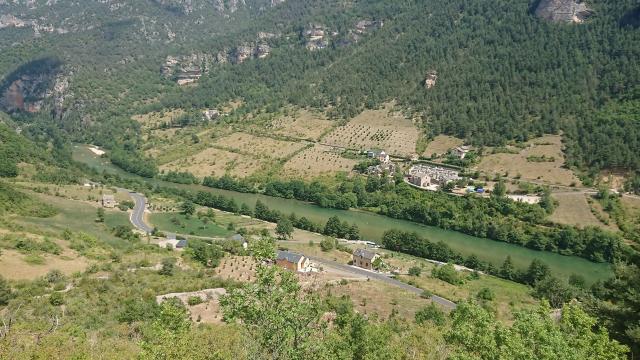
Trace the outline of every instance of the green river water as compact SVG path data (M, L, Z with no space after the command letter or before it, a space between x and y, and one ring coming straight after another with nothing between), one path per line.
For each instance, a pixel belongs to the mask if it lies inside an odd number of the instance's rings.
M499 266L509 254L515 265L520 268L525 268L535 257L548 264L556 276L567 277L573 273L583 275L589 283L609 277L612 273L610 265L594 263L576 256L564 256L554 253L537 251L506 243L470 236L457 232L391 218L363 211L353 210L342 210L322 208L312 204L296 200L278 198L256 194L249 194L210 188L198 185L183 185L166 182L154 179L144 179L150 183L193 190L202 190L224 195L235 199L238 204L245 203L253 208L258 198L269 207L287 214L294 213L299 217L303 216L317 223L325 223L329 217L336 215L342 220L358 225L362 238L368 240L379 241L386 230L393 229L400 229L404 231L414 231L434 242L441 241L446 243L453 249L465 255L475 254L478 258ZM137 177L114 166L108 161L95 155L84 146L79 145L74 150L74 159L102 171L107 171L130 177Z

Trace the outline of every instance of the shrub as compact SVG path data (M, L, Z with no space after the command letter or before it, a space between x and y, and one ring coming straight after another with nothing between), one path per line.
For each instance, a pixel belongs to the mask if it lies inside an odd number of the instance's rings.
M66 277L65 276L60 270L54 269L50 271L45 275L45 280L49 283L56 283L64 281Z
M408 270L408 274L411 276L420 276L422 270L420 267L414 266Z
M203 302L202 298L198 296L193 296L189 297L187 302L188 304L188 305L192 306L200 304Z
M324 251L329 251L335 248L337 244L337 243L336 239L327 237L320 242L320 246L323 252Z
M7 281L1 276L0 277L0 305L6 305L13 295L11 288Z
M462 282L453 264L448 264L442 266L434 268L432 272L432 276L439 279L454 285L458 285L462 283Z
M175 266L175 259L173 258L166 258L162 260L162 267L158 272L160 275L171 276L174 274Z
M430 299L433 295L433 293L432 292L428 290L424 290L421 294L420 296L423 298L428 299Z
M443 325L445 322L445 316L444 312L440 309L433 303L417 311L415 315L415 319L416 323L421 324L426 323L424 322L430 321L439 326Z
M494 300L495 296L494 292L491 289L487 288L483 288L478 292L477 297L479 299L485 300L489 301Z
M54 306L59 306L64 304L64 297L62 293L58 292L54 292L50 295L49 300L50 304Z

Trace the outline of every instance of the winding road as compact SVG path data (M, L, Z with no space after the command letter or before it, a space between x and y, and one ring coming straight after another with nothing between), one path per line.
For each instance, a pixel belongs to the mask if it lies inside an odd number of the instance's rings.
M118 190L129 192L128 193L132 198L135 204L132 212L130 216L130 220L134 227L138 229L147 233L151 233L154 228L145 223L144 218L144 214L146 207L146 198L141 194L123 189Z
M422 295L424 290L410 285L385 275L333 261L316 257L308 256L309 259L326 266L359 276L367 277L373 279L398 287L418 295ZM154 229L144 221L144 214L146 207L146 200L145 195L124 189L118 189L119 191L126 192L131 196L135 204L132 212L130 216L130 222L138 229L147 233L151 233ZM433 294L430 300L446 308L451 310L455 309L456 304L451 301Z

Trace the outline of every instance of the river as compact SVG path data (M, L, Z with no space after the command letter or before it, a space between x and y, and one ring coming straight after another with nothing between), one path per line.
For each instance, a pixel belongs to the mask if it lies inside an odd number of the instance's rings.
M522 269L527 267L532 260L538 258L548 265L556 276L567 277L573 273L583 275L589 283L608 278L612 273L610 265L596 263L574 256L563 256L555 253L531 250L526 248L498 241L470 236L457 232L397 219L357 210L342 210L322 208L312 204L296 200L279 198L256 194L250 194L210 188L199 185L184 185L171 183L155 179L144 179L154 184L193 190L203 190L233 198L239 204L245 203L252 208L259 199L270 208L287 214L294 213L299 217L303 216L317 223L325 223L329 217L337 215L341 220L357 224L364 239L375 241L379 241L385 231L393 228L405 231L414 231L434 242L441 241L446 243L453 249L467 256L473 254L482 260L490 262L498 267L509 254L515 266ZM104 170L124 176L140 178L116 167L107 160L101 158L89 151L86 146L78 145L74 150L74 159L95 168L100 171Z

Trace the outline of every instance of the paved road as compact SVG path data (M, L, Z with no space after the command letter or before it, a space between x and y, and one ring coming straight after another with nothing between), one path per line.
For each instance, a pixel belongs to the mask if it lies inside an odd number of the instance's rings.
M333 267L345 272L381 281L420 295L424 292L422 289L412 286L397 280L381 274L336 262L315 257L308 257L313 261ZM153 231L152 227L145 223L144 218L144 213L146 206L146 198L141 194L133 192L128 192L133 199L135 204L133 211L130 217L131 223L137 228L148 233ZM446 299L433 294L431 298L435 303L449 309L454 309L456 304ZM128 191L125 189L118 189L122 191Z
M128 192L134 201L135 205L132 212L130 216L130 220L133 225L138 229L147 233L151 233L154 228L145 223L144 218L144 214L146 207L146 198L141 194L133 192ZM121 190L128 191L123 189Z
M390 277L377 273L363 269L329 260L311 256L308 256L309 259L318 263L333 267L342 271L354 274L355 275L362 276L378 280L403 289L414 293L418 295L423 295L424 290L410 285ZM456 304L451 301L433 294L430 300L446 308L451 310L456 308Z

